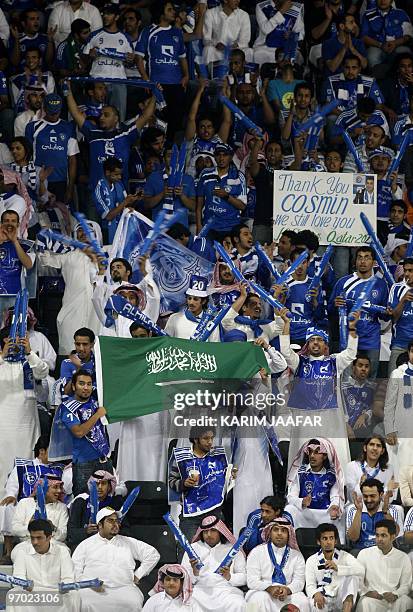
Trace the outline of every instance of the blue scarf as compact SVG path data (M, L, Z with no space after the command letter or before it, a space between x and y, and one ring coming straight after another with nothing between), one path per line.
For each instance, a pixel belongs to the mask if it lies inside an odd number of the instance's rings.
M413 369L410 368L410 363L408 363L407 368L404 373L404 377L403 378L405 390L404 395L404 409L411 409L413 404L412 403L411 377L413 376Z
M272 583L277 584L286 585L286 579L283 570L288 560L290 552L290 547L286 546L280 565L278 565L276 559L275 554L272 547L272 543L268 541L267 546L268 552L272 563L274 567L272 578Z
M184 311L185 317L190 321L197 324L197 325L201 323L207 314L208 313L204 310L201 314L201 315L197 317L190 311L186 308Z
M379 464L372 472L368 472L366 466L366 462L360 462L361 464L361 468L364 475L366 475L367 478L376 478L377 474L379 473L381 468L380 468Z
M273 321L270 319L260 319L256 320L249 317L241 316L243 315L238 315L234 320L236 323L248 326L251 328L254 333L254 337L257 338L263 334L263 331L261 327L263 325L271 323Z
M317 584L317 588L321 587L321 591L324 596L331 596L326 593L325 588L327 585L331 584L332 580L333 570L326 569L325 564L325 559L324 554L321 549L317 552L318 561L318 565L317 570L324 570L324 575L322 580ZM337 549L334 550L333 559L337 565L339 557L339 552Z

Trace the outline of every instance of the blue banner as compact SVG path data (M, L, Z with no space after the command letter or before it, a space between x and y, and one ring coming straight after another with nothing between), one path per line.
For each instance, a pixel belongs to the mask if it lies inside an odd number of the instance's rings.
M150 262L152 266L154 279L158 286L161 296L161 313L178 310L185 301L185 293L189 285L190 276L194 274L211 278L213 268L213 264L194 253L165 234L160 234L157 239L150 254ZM134 281L138 281L140 277L139 268L139 246L153 226L152 222L140 213L125 211L119 223L113 243L110 259L117 257L123 257L130 262L134 273L133 277Z

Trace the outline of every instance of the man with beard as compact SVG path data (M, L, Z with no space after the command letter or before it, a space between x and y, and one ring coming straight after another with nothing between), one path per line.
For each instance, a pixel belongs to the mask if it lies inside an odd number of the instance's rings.
M386 133L384 127L381 125L371 125L365 128L366 135L364 144L356 146L356 150L359 158L363 166L363 171L367 173L370 171L368 159L370 153L377 148L383 145L386 138ZM344 162L343 172L347 172L357 174L357 166L351 151L348 151Z
M359 579L364 577L364 568L353 556L346 552L337 548L339 544L339 536L336 526L329 523L323 523L317 527L317 543L320 547L319 551L306 560L306 590L310 603L312 612L330 610L332 605L344 612L351 612L353 605L356 600L359 586Z
M404 531L403 528L403 522L400 518L397 507L389 503L393 493L390 489L383 494L384 489L383 483L376 479L372 478L367 478L360 486L362 497L359 497L354 491L353 496L353 503L347 509L346 525L347 527L347 537L353 543L355 550L358 550L374 546L375 542L375 529L378 521L386 519L396 524L396 530L395 535L402 536Z
M263 543L262 534L264 529L269 523L281 517L285 518L292 523L292 517L283 510L287 502L284 498L272 496L265 496L260 503L260 508L250 513L247 520L247 525L251 525L254 516L253 532L246 543L243 548L247 555L254 548Z
M232 271L224 262L219 261L215 263L213 274L213 277L211 285L211 298L215 306L221 308L227 305L232 305L235 300L239 297L240 293L239 288L239 284L236 280Z
M234 259L240 262L240 268L243 275L246 279L256 281L259 262L255 247L253 245L253 236L247 225L239 225L234 227L231 233L232 239L234 246L231 255Z
M375 537L376 545L361 551L357 559L362 565L365 571L364 581L361 591L361 598L357 606L357 612L377 612L390 609L394 612L404 612L412 608L412 600L408 595L411 590L412 578L412 570L410 561L406 553L392 547L397 533L395 522L389 520L380 520L375 527Z

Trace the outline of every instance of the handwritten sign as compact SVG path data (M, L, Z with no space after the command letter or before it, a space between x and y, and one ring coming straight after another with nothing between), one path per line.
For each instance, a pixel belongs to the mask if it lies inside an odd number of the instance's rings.
M364 212L375 229L376 227L376 209L377 189L376 176L372 174L328 173L299 172L286 170L279 170L274 173L273 235L276 242L282 232L288 229L299 231L307 229L317 234L321 245L359 246L370 242L369 236L360 220L360 212Z

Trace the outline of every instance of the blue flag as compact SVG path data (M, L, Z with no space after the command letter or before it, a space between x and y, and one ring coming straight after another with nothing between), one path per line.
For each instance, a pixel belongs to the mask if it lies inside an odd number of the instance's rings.
M213 268L213 264L194 253L165 234L161 234L156 241L150 255L150 260L153 271L153 276L161 295L161 313L178 310L185 301L185 292L189 285L190 278L193 274L211 278ZM125 211L120 220L112 246L111 258L122 257L128 260L132 266L134 283L139 280L139 246L153 226L153 222L139 213Z

